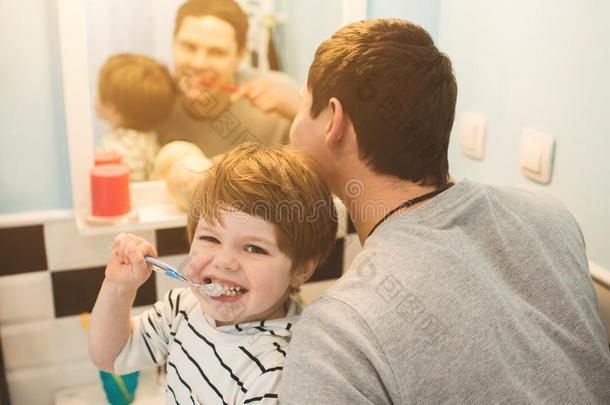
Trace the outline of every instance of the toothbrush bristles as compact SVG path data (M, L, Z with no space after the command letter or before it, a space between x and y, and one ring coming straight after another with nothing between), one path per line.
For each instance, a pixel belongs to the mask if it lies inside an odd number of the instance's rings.
M221 284L215 283L211 283L203 285L203 289L206 295L213 297L217 297L221 295L222 295L223 288Z

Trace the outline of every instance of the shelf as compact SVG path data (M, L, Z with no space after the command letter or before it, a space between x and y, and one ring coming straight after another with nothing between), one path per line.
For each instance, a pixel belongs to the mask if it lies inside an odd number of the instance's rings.
M83 209L75 216L78 229L80 234L86 236L112 234L117 234L123 232L132 232L145 230L184 227L187 223L187 214L179 209L173 202L170 197L163 181L150 181L130 184L130 191L133 210L133 220L129 221L125 218L117 223L107 224L92 224L86 220L87 216L87 210ZM339 231L337 237L344 237L347 229L347 211L344 204L335 196L333 199L337 210Z
M112 223L93 223L89 220L88 207L81 209L75 216L78 229L81 235L90 236L94 235L115 234L123 232L132 232L145 230L170 228L187 226L187 214L179 209L172 201L167 191L164 181L151 181L147 182L130 183L130 193L133 210L130 214Z

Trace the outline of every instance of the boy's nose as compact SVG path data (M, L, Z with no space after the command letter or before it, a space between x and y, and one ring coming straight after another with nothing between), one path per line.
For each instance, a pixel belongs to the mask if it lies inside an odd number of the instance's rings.
M234 257L230 255L226 254L219 254L215 259L214 263L214 267L219 270L234 271L238 269L238 264Z

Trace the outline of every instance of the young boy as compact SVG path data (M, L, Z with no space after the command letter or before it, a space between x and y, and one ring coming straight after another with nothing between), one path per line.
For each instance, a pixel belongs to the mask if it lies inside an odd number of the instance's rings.
M100 69L96 107L98 115L112 126L112 131L102 137L98 145L98 151L114 151L121 155L123 163L129 167L131 181L145 181L150 179L155 158L159 148L158 137L155 131L167 118L173 107L175 96L171 77L167 68L149 57L126 53L111 56Z
M130 312L137 290L151 274L143 256L157 256L155 248L143 239L132 235L120 234L114 241L113 251L97 301L91 315L89 342L91 357L98 368L123 374L157 364L167 364L167 403L243 404L255 402L276 403L278 384L293 326L302 309L291 297L325 258L334 244L337 229L336 212L328 189L300 154L287 148L263 149L259 146L245 145L225 154L206 172L192 201L187 227L190 244L189 262L182 271L195 282L203 284L216 283L222 286L222 296L210 297L200 288L191 287L171 290L147 312L132 318Z

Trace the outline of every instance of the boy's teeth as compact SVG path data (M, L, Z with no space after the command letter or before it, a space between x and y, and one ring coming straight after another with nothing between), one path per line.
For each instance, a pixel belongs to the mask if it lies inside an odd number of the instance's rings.
M223 289L223 294L226 295L233 296L237 295L241 293L241 288L239 287L225 287L224 291Z
M222 291L221 294L224 295L229 296L233 296L238 295L242 293L242 288L237 286L227 286L216 280L213 280L212 282L222 287Z

